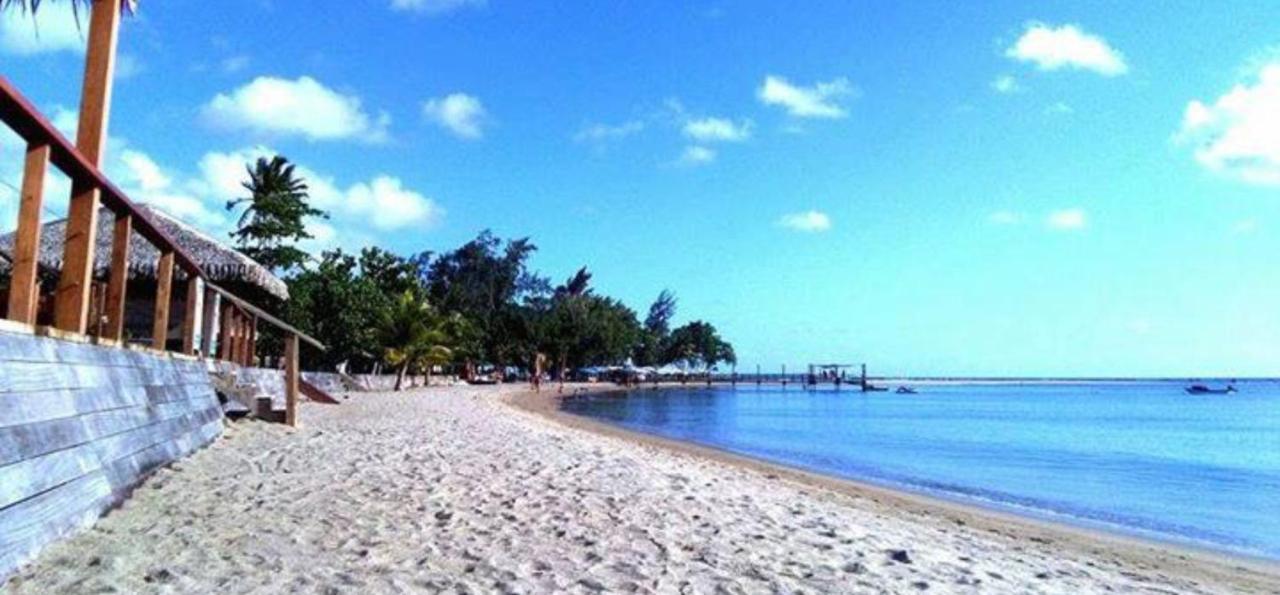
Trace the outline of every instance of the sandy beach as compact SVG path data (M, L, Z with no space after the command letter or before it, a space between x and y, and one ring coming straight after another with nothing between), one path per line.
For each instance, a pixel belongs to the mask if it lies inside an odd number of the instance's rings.
M257 422L234 422L214 445L154 475L122 506L76 539L53 546L2 588L12 593L91 592L648 592L657 593L858 592L1132 592L1221 593L1274 592L1280 580L1274 565L1234 559L1048 525L790 471L698 448L635 436L555 414L546 398L531 398L511 388L427 388L403 393L353 395L340 406L304 404L300 429Z

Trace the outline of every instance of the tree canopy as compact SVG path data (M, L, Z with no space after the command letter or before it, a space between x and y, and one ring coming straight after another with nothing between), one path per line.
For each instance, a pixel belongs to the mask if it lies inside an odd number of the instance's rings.
M305 221L307 217L328 217L325 212L313 207L307 202L308 188L306 182L295 175L295 166L278 154L270 159L260 157L253 166L245 166L249 178L241 184L249 192L249 196L228 201L226 207L229 212L242 204L247 206L240 216L236 230L230 233L243 253L273 271L286 273L299 267L309 258L308 254L296 246L296 242L314 237L306 230Z
M523 362L530 353L531 331L524 307L528 299L546 291L549 282L527 269L527 259L537 248L526 238L503 241L486 229L474 239L455 250L443 253L430 262L426 280L427 293L432 303L443 310L460 314L475 326L479 337L480 355L488 362L499 365L515 362Z
M232 235L247 255L286 275L291 299L278 307L283 319L327 345L324 352L303 351L304 366L328 370L345 363L352 371L365 371L384 363L394 368L401 377L411 370L429 370L433 365L456 364L469 370L476 364L528 367L538 351L550 357L560 375L580 367L621 363L630 359L641 365L659 365L678 360L699 367L735 361L733 349L710 324L698 320L671 331L677 303L674 293L664 289L651 305L642 324L634 309L592 287L593 275L585 265L557 286L529 268L529 260L538 248L527 238L501 239L486 229L458 248L437 254L426 251L407 257L379 247L364 247L357 256L339 249L324 251L316 259L293 244L308 237L306 219L325 215L308 204L307 185L285 158L260 159L246 169L249 179L242 184L252 195L227 203L228 210L247 204ZM277 342L265 341L259 350L275 350Z
M618 363L631 355L641 335L641 328L634 311L615 299L594 294L589 285L591 275L584 266L563 284L557 287L549 297L540 297L532 300L529 312L537 350L550 355L560 375L571 369L585 366Z
M696 368L714 369L719 363L736 364L737 359L732 345L722 339L713 325L702 321L694 321L673 330L666 344L664 360L668 362L684 362Z
M675 316L677 305L676 297L671 291L664 289L650 306L634 357L635 362L640 365L660 365L668 362L664 361L665 348L670 334L670 322Z
M316 353L304 351L305 364L329 370L345 362L358 366L367 366L379 360L383 350L376 332L390 307L392 296L380 290L379 286L364 274L356 258L339 250L322 253L318 264L299 273L287 280L291 296L284 306L284 319L326 345L327 351Z

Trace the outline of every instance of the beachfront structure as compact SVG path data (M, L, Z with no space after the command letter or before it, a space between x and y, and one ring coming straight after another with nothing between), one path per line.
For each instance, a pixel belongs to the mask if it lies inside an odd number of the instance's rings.
M189 322L196 335L196 352L207 356L199 346L202 333L203 301L217 296L206 296L196 284L189 283L189 274L181 270L173 271L177 289L170 292L170 319L164 333L166 344L157 345L153 320L162 253L156 246L140 235L132 234L128 249L124 315L119 320L124 328L108 330L107 299L111 265L112 230L116 222L116 215L106 208L99 210L96 249L86 334L90 336L116 338L129 343L176 351L183 349L183 329ZM227 245L154 207L138 204L138 209L187 252L206 273L209 279L228 291L260 307L268 307L268 302L288 300L287 286L266 268ZM65 218L42 225L38 251L38 277L43 287L50 287L62 265L67 223ZM11 278L17 232L0 235L0 317L8 310L9 292L6 281ZM52 291L42 291L36 309L36 324L50 325L53 321L54 301ZM250 319L250 341L256 342L256 316ZM190 313L195 319L188 322L185 305L190 299L197 303ZM252 353L252 343L245 355Z
M230 278L215 265L234 256L215 249L171 218L135 204L101 172L122 0L95 0L90 3L84 83L74 146L4 77L0 75L0 121L22 140L22 175L17 223L7 253L8 289L0 325L0 580L48 544L85 528L126 497L147 474L206 445L221 433L224 415L209 370L247 367L252 361L253 330L258 321L279 327L284 345L285 421L296 424L299 389L298 351L301 341L324 347L220 283ZM51 164L72 180L66 219L51 227L40 224L46 198L46 174ZM149 314L151 330L144 345L131 345L129 304L150 302L149 312L133 309L135 323ZM281 289L268 277L252 278L254 269L244 264L236 278L268 293ZM95 286L102 306L94 310ZM59 238L44 242L45 230Z
M8 281L4 315L0 322L0 578L12 571L50 543L92 524L100 514L121 502L149 471L178 459L209 443L221 433L224 413L210 371L245 368L251 363L255 323L277 325L284 339L284 419L296 424L299 393L298 349L301 341L321 345L220 284L232 280L267 294L281 289L269 276L252 279L254 269L214 243L157 212L134 204L76 147L66 140L8 81L0 75L0 120L27 144L17 225L6 253ZM68 220L42 226L45 174L51 164L72 179L73 195ZM88 212L76 207L77 199L88 201ZM243 268L210 266L235 261ZM96 311L94 284L102 306ZM89 212L88 225L76 219ZM134 338L124 331L141 328ZM110 241L98 242L100 230Z

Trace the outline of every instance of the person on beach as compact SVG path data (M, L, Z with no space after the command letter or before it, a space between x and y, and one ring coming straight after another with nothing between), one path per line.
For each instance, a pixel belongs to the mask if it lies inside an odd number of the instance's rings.
M535 392L540 392L541 381L546 361L546 356L540 352L535 352L533 367L533 372L531 381Z

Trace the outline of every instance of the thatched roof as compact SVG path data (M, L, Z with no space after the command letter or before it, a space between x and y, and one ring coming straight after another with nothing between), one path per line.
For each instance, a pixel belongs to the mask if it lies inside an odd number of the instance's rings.
M156 225L186 251L215 283L239 282L253 285L280 299L288 299L288 291L285 283L260 264L225 244L181 221L149 205L136 205L149 216ZM131 278L155 278L160 251L137 232L131 235L129 269ZM65 218L43 224L40 247L40 266L58 271L62 265ZM95 276L104 276L109 268L114 217L111 211L104 208L99 212L95 256ZM6 268L11 257L16 232L0 235L0 268Z

